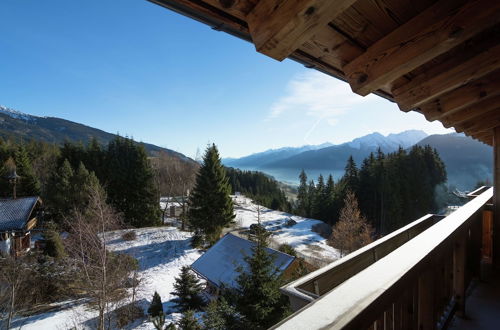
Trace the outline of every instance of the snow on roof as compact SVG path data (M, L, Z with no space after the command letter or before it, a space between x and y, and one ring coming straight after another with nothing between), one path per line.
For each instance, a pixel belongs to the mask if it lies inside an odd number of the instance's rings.
M223 284L227 287L233 288L237 287L236 280L239 274L235 269L240 265L245 271L247 268L247 264L244 260L244 256L250 256L252 253L251 249L256 243L239 237L229 233L222 238L191 265L191 268L197 273L216 286ZM267 252L275 257L274 264L282 273L292 263L295 257L273 249L266 248Z
M0 231L23 230L25 226L28 221L33 209L38 201L38 197L24 197L26 198L10 199L0 199Z

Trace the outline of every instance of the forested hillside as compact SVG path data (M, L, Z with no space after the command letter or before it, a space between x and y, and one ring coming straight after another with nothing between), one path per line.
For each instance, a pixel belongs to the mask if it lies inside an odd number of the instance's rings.
M438 153L429 146L416 146L407 151L401 149L394 153L385 154L380 151L364 159L359 168L351 156L345 167L345 175L336 183L331 176L326 181L321 175L316 182L308 179L305 173L301 174L296 208L296 212L304 216L320 219L332 224L336 222L347 192L352 191L359 201L361 210L379 234L386 234L415 220L425 214L436 212L438 207L435 196L436 187L446 181L446 169Z
M261 172L255 171L244 171L237 169L226 167L226 174L229 178L229 182L231 186L233 194L239 192L253 199L262 205L275 210L289 211L290 205L284 193L281 189L279 183L274 179Z
M28 141L33 140L42 141L59 145L65 142L80 142L87 145L92 139L96 139L101 145L106 145L118 135L106 132L102 130L91 127L64 119L52 117L40 117L27 114L1 106L0 107L0 137L18 141ZM161 151L171 154L185 160L189 160L187 157L180 153L148 143L136 142L143 145L149 155L156 155Z
M90 202L88 198L104 188L109 203L122 214L124 223L128 225L138 227L155 225L160 223L159 199L158 184L144 148L130 139L116 136L106 147L94 139L88 146L66 142L61 147L39 141L32 141L25 143L0 139L1 191L2 197L11 197L13 188L6 177L15 170L20 177L16 186L18 197L26 196L41 195L47 212L46 219L63 226L74 210L84 209Z

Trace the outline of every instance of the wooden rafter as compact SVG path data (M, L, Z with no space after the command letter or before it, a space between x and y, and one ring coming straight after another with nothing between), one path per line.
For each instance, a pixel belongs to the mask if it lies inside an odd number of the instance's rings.
M484 77L460 87L454 90L444 94L438 98L422 105L419 111L424 114L427 119L428 120L432 121L457 112L487 98L500 95L500 75L498 71L496 71Z
M429 8L369 47L366 52L345 66L344 71L353 91L364 96L395 80L440 55L448 51L488 28L500 22L500 1L482 0L468 1L462 6L463 1L451 0L442 0Z
M461 132L466 131L472 133L470 134L489 131L498 126L500 126L500 118L496 109L487 113L477 120L471 120L455 126L456 132Z
M434 76L424 75L429 77L425 80L418 78L399 88L393 91L393 95L401 110L410 110L417 107L426 102L471 81L482 77L500 68L500 44L499 44L462 63L457 65L446 71Z
M485 114L491 111L496 109L500 114L500 95L488 98L487 98L471 106L465 108L455 113L445 116L440 119L444 126L448 128L462 123L466 121L474 119L474 120L479 119Z
M357 0L283 0L279 1L269 0L260 0L250 13L246 16L251 36L257 50L258 51L280 61L284 59L297 49L315 34L319 30L327 26L327 24L353 4Z

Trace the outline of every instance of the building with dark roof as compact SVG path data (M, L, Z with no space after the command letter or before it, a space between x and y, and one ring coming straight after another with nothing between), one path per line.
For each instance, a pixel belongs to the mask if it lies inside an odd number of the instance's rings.
M227 288L236 288L237 284L236 280L239 274L236 270L237 267L242 267L245 271L247 267L244 257L252 255L252 248L256 243L242 238L229 233L222 238L191 265L191 267L196 273L207 281L209 285L218 289L223 285ZM274 257L274 263L281 273L285 273L291 266L294 262L296 258L292 256L270 248L266 248L267 252Z
M36 226L42 203L40 197L24 197L15 199L0 199L0 254L7 255L18 256L30 250L31 242L31 230Z

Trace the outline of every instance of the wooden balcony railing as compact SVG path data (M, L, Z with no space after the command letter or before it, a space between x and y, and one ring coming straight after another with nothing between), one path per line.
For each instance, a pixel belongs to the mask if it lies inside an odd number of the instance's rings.
M470 195L473 200L439 222L437 217L428 215L322 269L312 273L282 288L283 292L288 295L293 307L305 306L273 328L281 329L431 329L442 328L449 316L455 311L462 314L465 312L465 291L472 277L479 274L483 248L483 213L489 216L488 204L493 194L493 188L484 188Z

